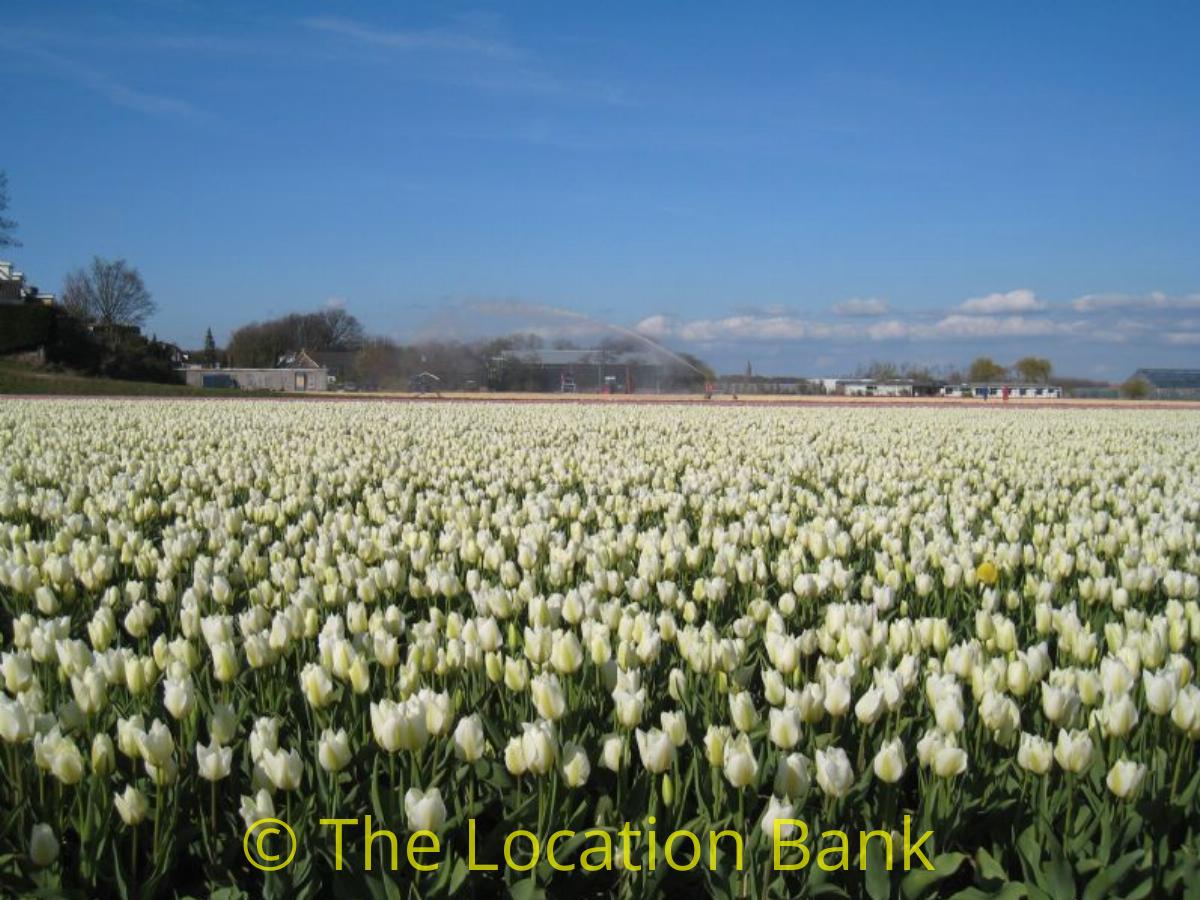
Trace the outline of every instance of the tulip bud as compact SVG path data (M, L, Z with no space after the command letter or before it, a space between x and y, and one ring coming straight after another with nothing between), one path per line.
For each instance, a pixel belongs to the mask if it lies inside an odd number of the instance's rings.
M561 772L564 783L570 787L579 787L586 783L590 774L590 764L586 753L582 747L577 744L569 743L563 747L561 765Z
M349 763L352 757L352 753L347 734L344 728L335 732L331 729L326 729L321 736L318 749L318 762L326 771L335 772L339 771Z
M887 783L895 783L903 776L906 764L902 741L898 738L894 738L883 745L875 757L873 763L874 772L879 779Z
M624 738L618 734L608 734L602 739L601 750L601 765L613 772L617 772L621 770L625 749Z
M110 775L115 769L115 750L113 742L109 734L99 733L94 736L91 747L91 762L93 773L103 777Z
M29 856L34 865L40 868L48 867L55 862L59 854L59 842L50 826L44 823L39 823L34 826L31 833L29 849Z

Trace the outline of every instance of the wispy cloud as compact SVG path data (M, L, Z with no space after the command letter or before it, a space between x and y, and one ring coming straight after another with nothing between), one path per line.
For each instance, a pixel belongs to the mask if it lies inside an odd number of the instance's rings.
M1076 312L1091 313L1119 310L1183 310L1200 309L1200 293L1173 296L1157 291L1144 294L1124 294L1118 293L1085 295L1072 301L1071 306Z
M152 115L197 118L205 115L201 110L186 100L133 87L96 68L39 47L26 45L14 49L18 52L40 59L48 70L68 79L117 106Z
M864 317L881 316L887 313L889 309L887 301L877 298L853 298L835 304L831 309L835 315L847 317Z
M524 54L519 48L504 40L464 30L443 28L398 30L383 29L354 20L335 16L302 18L301 25L312 30L340 36L373 46L403 51L434 51L476 55L503 60L520 59Z
M1076 334L1081 331L1081 323L1054 321L1046 318L1011 315L1004 316L951 314L929 325L919 323L908 326L907 336L917 338L979 338L1038 337Z
M215 33L144 32L123 28L114 31L88 30L71 31L21 27L10 32L12 49L53 46L58 53L67 48L89 51L108 51L124 53L153 52L191 52L205 54L249 54L260 55L275 48L273 43L256 36L219 34Z
M1044 310L1047 304L1037 299L1033 291L1024 288L1003 293L994 293L964 301L959 308L962 312L971 314L992 315L1006 313L1020 313Z
M491 19L477 16L460 17L455 26L418 29L394 29L340 16L319 16L300 19L299 24L310 31L363 50L374 49L422 60L415 74L425 79L463 88L500 93L531 95L607 106L624 107L634 105L624 90L611 84L559 77L526 49L500 35ZM563 139L534 132L506 136L529 142L540 143Z

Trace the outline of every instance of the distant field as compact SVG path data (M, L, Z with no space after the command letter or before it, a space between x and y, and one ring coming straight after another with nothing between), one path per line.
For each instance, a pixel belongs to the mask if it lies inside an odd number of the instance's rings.
M1067 408L1200 409L1200 401L1142 401L1087 398L984 400L940 397L857 397L837 395L740 394L735 397L723 393L715 394L710 401L697 393L615 395L514 392L471 393L463 392L444 392L437 394L416 394L409 392L380 392L374 393L323 395L335 399L439 400L445 401L604 404L675 404L684 403L730 405L761 405L768 406L791 405L885 407L921 406L935 408L978 407L982 408L1059 407Z
M270 398L282 400L364 401L371 400L410 401L608 404L668 404L856 406L870 407L921 406L936 408L961 407L1002 408L1035 407L1081 408L1200 409L1199 401L1138 401L1074 398L1054 399L1011 399L1007 401L932 397L858 397L817 395L755 394L716 394L708 401L699 393L641 393L633 395L566 394L555 392L462 392L420 393L392 391L347 393L325 392L306 394L205 388L91 377L40 370L0 361L0 395L55 396L242 398Z

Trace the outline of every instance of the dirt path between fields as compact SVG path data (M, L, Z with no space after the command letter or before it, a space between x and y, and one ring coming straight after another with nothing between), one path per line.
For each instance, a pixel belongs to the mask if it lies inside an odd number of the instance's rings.
M1110 409L1199 411L1200 401L1139 401L1072 399L1054 400L1018 399L988 401L956 398L867 398L801 395L796 396L744 395L736 399L723 394L707 401L700 395L586 395L483 393L413 394L409 393L314 393L281 393L277 396L231 397L106 395L102 394L72 395L16 394L0 395L0 400L76 401L173 402L328 402L346 403L367 402L420 403L472 403L653 406L681 405L717 408L782 407L830 407L979 409L1008 410L1035 409Z

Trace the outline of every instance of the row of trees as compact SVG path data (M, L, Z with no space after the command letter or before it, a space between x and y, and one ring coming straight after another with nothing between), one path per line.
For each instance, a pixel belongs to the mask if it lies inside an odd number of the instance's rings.
M303 349L314 351L356 351L362 349L366 340L364 329L357 319L343 308L336 307L310 313L294 313L272 320L252 323L238 329L232 334L225 354L229 365L237 367L269 367L277 365L281 356Z
M217 349L209 329L200 359L206 364L217 362L233 367L268 367L278 365L281 358L302 349L318 355L329 350L350 353L350 362L341 366L340 379L368 389L407 389L426 372L436 376L437 384L447 390L488 388L499 391L545 389L545 373L535 366L509 360L506 365L496 365L506 350L581 349L571 341L560 338L547 344L539 335L515 334L477 341L431 340L402 344L387 337L367 335L358 319L342 308L332 308L310 313L294 313L272 320L251 323L234 331L225 350ZM686 364L672 365L664 352L664 370L660 384L664 389L697 387L716 376L699 359L685 357ZM587 348L613 353L645 349L633 339L613 336Z
M881 381L891 381L905 379L917 381L944 381L948 383L971 382L994 382L1012 379L1032 383L1049 383L1054 367L1049 359L1027 355L1007 367L988 357L977 357L965 371L957 367L937 367L876 361L858 370L857 376Z
M968 372L967 380L974 382L992 382L1005 380L1011 378L1031 383L1048 383L1053 371L1052 363L1049 359L1027 355L1009 366L1005 366L988 357L979 357L972 362Z

